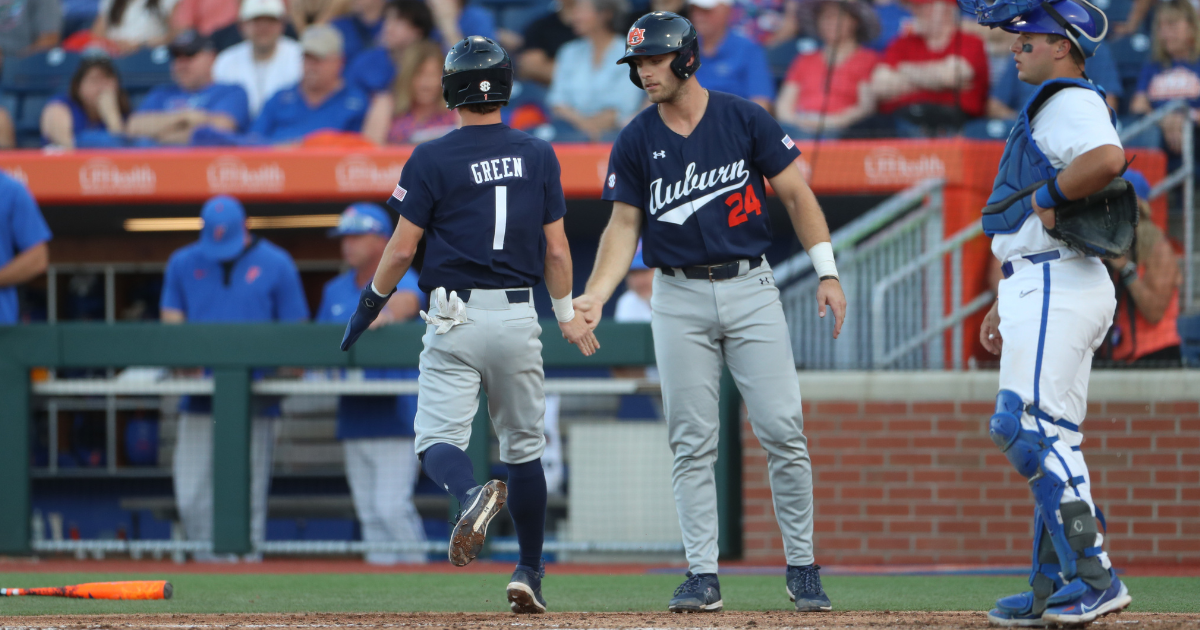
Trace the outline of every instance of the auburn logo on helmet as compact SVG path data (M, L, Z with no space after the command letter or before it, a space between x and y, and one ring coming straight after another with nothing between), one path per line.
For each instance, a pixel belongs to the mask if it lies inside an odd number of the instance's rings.
M636 28L631 28L628 34L628 46L636 46L640 44L644 41L645 29L634 27Z

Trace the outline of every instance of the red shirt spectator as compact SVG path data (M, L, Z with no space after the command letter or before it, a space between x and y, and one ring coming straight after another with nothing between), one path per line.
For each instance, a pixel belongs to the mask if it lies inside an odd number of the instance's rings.
M176 31L195 30L208 37L215 31L233 24L237 22L240 6L240 0L179 0L172 11L171 25Z
M825 95L826 73L829 67L827 57L820 51L797 56L791 64L784 80L786 84L795 84L800 88L793 105L796 112L819 112L823 109L828 114L838 114L857 104L859 99L858 87L861 82L869 80L874 68L879 61L879 54L868 48L860 47L842 63L834 67L827 100Z
M941 61L952 56L961 57L971 66L974 76L965 90L943 89L939 90L919 88L880 104L880 110L884 113L890 113L903 106L916 103L930 103L952 107L959 107L971 117L983 116L988 90L988 62L983 42L978 37L959 31L951 39L946 47L940 50L930 50L925 39L919 35L911 34L898 38L885 51L883 63L895 69L902 64L916 64Z
M872 90L879 102L880 112L887 114L894 113L924 127L952 127L961 124L963 116L976 117L984 114L988 91L988 60L983 40L961 31L959 9L954 0L910 0L913 17L910 33L897 38L885 51L883 62L876 69L872 78Z

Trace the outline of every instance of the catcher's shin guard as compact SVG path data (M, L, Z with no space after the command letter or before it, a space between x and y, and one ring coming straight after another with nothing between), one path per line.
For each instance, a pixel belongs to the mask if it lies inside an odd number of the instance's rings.
M1041 429L1035 431L1024 428L1020 422L1027 408L1019 395L1009 389L998 392L996 411L989 423L989 435L1019 473L1027 478L1035 499L1040 525L1036 525L1034 563L1030 579L1032 585L1039 574L1049 577L1054 581L1068 582L1079 575L1090 582L1104 583L1104 573L1098 558L1102 548L1095 545L1098 531L1090 507L1084 500L1062 504L1063 492L1085 481L1082 476L1072 476L1070 465L1053 447L1058 438L1044 433ZM1038 552L1044 536L1048 536L1058 561L1057 567L1046 561L1046 554ZM1044 464L1048 457L1055 458L1068 478L1062 479L1047 470Z

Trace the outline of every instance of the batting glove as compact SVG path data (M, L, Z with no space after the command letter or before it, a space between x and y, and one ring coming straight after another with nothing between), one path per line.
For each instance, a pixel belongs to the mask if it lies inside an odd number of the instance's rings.
M448 299L444 287L438 287L433 294L431 304L436 304L438 313L431 315L424 311L419 312L420 317L428 324L437 327L436 334L440 335L444 334L454 327L467 321L466 304L458 297L456 292L452 291Z
M347 351L378 316L395 290L385 296L381 296L375 292L370 282L361 293L356 310L348 323L341 345L341 350Z

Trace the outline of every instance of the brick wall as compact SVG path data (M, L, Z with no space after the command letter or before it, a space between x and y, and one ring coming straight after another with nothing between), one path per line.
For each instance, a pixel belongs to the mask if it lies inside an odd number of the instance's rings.
M995 405L987 400L806 400L804 413L815 478L815 548L818 562L833 564L866 563L910 564L941 563L1027 564L1032 540L1032 498L1025 481L987 437L986 423ZM1116 563L1200 563L1200 403L1193 401L1167 402L1090 402L1083 451L1090 467L1094 496L1109 520L1106 547ZM766 455L744 421L743 486L745 559L775 563L782 561L782 542L774 518L766 470Z

